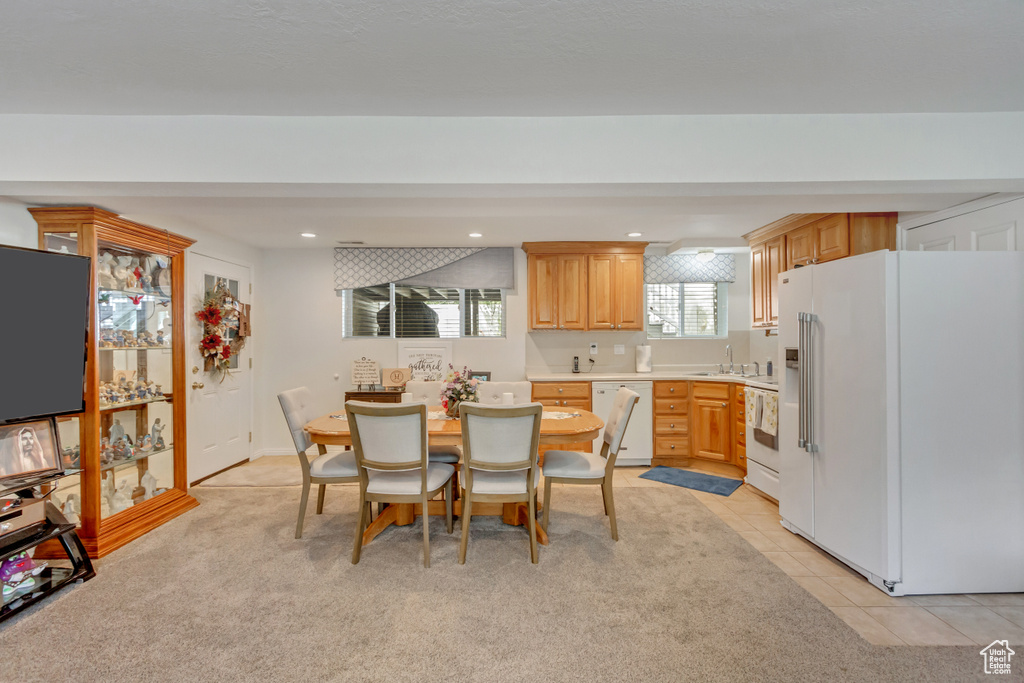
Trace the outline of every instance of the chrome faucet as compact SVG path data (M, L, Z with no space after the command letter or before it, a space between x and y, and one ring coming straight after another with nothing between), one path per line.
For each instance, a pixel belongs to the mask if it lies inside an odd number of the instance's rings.
M726 345L726 354L730 361L729 370L729 374L734 374L734 369L733 356L731 344Z
M754 376L759 376L760 374L760 369L759 362L755 361L753 362L754 368Z

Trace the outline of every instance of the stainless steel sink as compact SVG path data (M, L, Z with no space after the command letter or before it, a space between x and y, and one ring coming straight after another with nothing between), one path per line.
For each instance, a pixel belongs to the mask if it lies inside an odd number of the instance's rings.
M694 372L689 374L696 376L717 376L720 374L716 372Z

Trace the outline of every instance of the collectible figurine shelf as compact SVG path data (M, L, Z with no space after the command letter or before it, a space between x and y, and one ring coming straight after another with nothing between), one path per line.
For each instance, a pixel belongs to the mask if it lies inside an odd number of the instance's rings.
M92 256L94 272L86 376L86 411L80 415L58 421L66 466L80 468L78 473L65 478L51 498L69 520L79 523L79 535L90 556L99 558L199 503L187 494L185 404L174 399L185 396L185 357L184 252L193 241L127 220L109 212L90 207L29 209L39 226L39 248Z

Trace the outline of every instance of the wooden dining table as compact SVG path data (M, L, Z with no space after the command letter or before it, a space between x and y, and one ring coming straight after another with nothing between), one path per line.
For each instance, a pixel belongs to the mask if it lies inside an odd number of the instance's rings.
M603 421L592 412L579 408L563 409L544 406L539 439L541 445L548 446L583 442L595 439L604 427ZM326 445L352 446L352 439L347 418L344 409L316 418L303 426L314 443ZM391 524L399 526L412 524L417 514L422 514L422 504L389 504L364 531L363 545L367 544ZM472 515L501 515L505 523L513 525L526 525L528 513L526 503L474 503ZM430 445L462 445L461 422L457 419L427 419L428 441ZM445 505L443 500L428 501L428 515L445 515ZM430 406L427 415L439 417L444 414L441 406ZM539 544L547 545L547 535L538 525L537 530ZM461 514L461 499L453 501L454 514ZM569 414L569 417L553 417L554 413Z

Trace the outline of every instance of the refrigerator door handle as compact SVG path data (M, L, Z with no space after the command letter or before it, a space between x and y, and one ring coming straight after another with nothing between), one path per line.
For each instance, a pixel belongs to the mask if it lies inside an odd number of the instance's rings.
M805 314L805 320L806 330L804 338L807 355L806 384L805 394L807 405L805 421L805 450L809 453L818 452L819 448L814 436L814 389L815 385L814 366L814 324L819 318L814 314Z
M805 366L806 362L805 341L805 313L799 311L798 316L798 339L797 354L798 384L798 448L804 448L806 443L805 432L805 409L806 405L805 386Z

